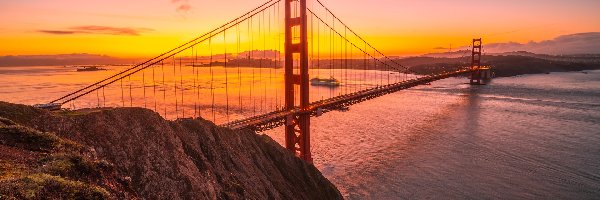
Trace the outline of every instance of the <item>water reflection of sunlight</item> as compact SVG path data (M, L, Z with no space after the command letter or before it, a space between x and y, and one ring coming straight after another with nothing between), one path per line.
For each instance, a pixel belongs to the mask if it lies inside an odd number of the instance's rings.
M269 112L283 108L284 97L283 70L279 68L224 67L220 66L206 67L176 67L164 65L146 69L142 72L114 83L100 90L96 91L63 106L72 109L100 107L145 107L156 111L168 119L202 116L210 120L214 120L217 124L250 116ZM0 85L4 86L0 94L3 101L26 104L36 104L50 101L58 97L86 86L122 70L128 66L105 66L109 70L88 72L77 72L74 67L56 66L44 66L42 67L5 67L0 70ZM369 88L388 83L388 73L373 70L325 69L310 69L311 77L334 77L342 83L340 87L326 87L310 86L310 101L316 101ZM404 74L391 73L389 82L400 81Z

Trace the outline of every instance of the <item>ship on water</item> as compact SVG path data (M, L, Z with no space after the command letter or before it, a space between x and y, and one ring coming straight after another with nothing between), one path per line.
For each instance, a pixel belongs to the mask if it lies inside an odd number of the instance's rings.
M78 68L77 70L78 72L93 71L100 71L105 70L107 69L96 67L98 66L78 66L83 68Z
M333 77L327 78L321 78L317 77L310 80L311 84L311 85L316 86L321 86L336 87L341 85L341 84L338 80Z

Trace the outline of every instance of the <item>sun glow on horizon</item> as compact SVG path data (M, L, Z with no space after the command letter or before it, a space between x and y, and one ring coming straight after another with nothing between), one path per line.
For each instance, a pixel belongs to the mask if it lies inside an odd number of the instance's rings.
M125 58L141 58L157 55L208 31L262 3L258 1L247 1L209 2L189 1L183 4L168 0L147 2L139 0L121 1L116 0L75 2L67 0L51 1L0 1L0 18L7 19L0 22L0 43L4 44L0 51L0 55L31 55L84 53L106 55ZM446 51L451 48L467 47L472 38L483 37L485 43L504 42L522 42L549 40L561 35L583 32L600 32L600 14L592 9L600 6L600 2L587 0L563 2L531 1L527 2L507 1L502 2L465 0L449 2L432 0L422 1L396 1L382 0L366 2L351 2L339 0L324 0L323 2L340 18L374 46L390 56L404 56ZM236 49L235 38L227 38L228 49ZM273 33L267 41L275 44L278 36ZM198 49L200 54L209 54L207 50ZM144 3L145 7L139 7L139 3Z

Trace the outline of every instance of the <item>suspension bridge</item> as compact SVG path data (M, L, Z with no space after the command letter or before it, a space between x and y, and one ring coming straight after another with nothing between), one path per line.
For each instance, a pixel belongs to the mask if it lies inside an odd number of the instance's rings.
M225 24L144 62L122 69L117 73L61 97L39 107L51 109L68 109L118 107L142 107L151 109L168 119L193 118L201 117L235 130L247 129L257 132L285 126L285 147L307 162L312 162L310 150L310 118L332 111L345 109L352 105L394 92L450 77L468 76L471 84L481 84L482 79L489 78L489 68L481 65L482 39L473 39L471 60L460 68L428 75L418 75L409 68L384 54L349 27L319 0L270 0Z

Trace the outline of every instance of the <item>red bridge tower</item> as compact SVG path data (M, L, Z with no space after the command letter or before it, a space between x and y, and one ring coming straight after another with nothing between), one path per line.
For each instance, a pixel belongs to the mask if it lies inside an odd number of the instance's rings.
M478 39L473 39L472 50L472 61L471 68L475 70L471 75L470 78L470 84L478 85L481 84L482 74L481 69L480 71L481 65L481 59L482 39L480 38Z
M470 77L470 84L475 85L482 85L489 81L493 76L490 66L482 66L481 63L482 41L481 37L478 39L473 39L472 52L472 58L471 69L474 70L471 74Z
M306 111L299 114L287 116L285 124L285 138L286 148L295 153L298 157L312 164L312 159L310 149L310 138L309 85L307 22L307 13L306 0L285 0L285 62L285 108L289 110L296 108L295 101L295 86L299 85L300 95L299 94L300 103L299 108ZM294 74L295 70L300 74ZM296 57L299 61L294 60Z

